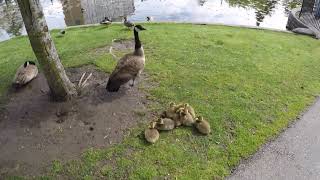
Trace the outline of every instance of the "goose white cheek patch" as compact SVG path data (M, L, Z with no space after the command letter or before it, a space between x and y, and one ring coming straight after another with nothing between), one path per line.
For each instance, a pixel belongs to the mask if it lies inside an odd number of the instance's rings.
M136 27L134 28L138 33L140 30L140 29Z

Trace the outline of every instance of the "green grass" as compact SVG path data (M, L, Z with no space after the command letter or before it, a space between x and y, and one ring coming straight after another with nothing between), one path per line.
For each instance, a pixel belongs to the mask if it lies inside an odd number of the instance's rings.
M197 113L203 115L211 124L213 133L208 136L198 136L189 129L182 128L168 133L161 133L161 139L154 145L146 145L141 133L145 125L134 128L124 142L108 149L90 149L83 154L80 160L70 161L66 163L54 162L48 177L71 177L81 179L93 179L103 177L110 179L149 179L153 177L164 177L184 179L216 179L227 176L232 168L236 166L242 158L246 158L257 150L266 141L277 134L299 115L308 105L312 103L320 91L320 42L307 37L277 32L230 27L183 24L144 24L148 31L141 32L141 38L144 44L147 59L145 70L158 85L151 89L145 89L151 94L151 98L159 102L162 109L166 106L169 101L182 102L188 102L196 108ZM86 64L94 64L109 73L115 63L107 52L95 53L94 49L109 45L114 38L131 38L132 34L118 25L114 25L109 28L96 27L72 29L68 30L65 37L54 39L63 63L66 67L79 66ZM34 59L27 38L23 37L0 43L0 70L1 78L0 91L2 95L6 92L15 70L25 59ZM58 33L54 30L53 37Z

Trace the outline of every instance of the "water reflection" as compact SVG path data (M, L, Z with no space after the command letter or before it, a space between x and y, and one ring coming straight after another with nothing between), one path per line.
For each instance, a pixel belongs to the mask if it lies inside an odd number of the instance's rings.
M4 31L8 32L8 36L18 36L22 34L23 24L22 18L14 1L9 0L5 0L4 2L0 0L0 3L4 3L6 5L0 6L0 26Z
M198 0L198 4L201 6L203 6L207 0Z
M50 29L76 25L98 23L105 17L109 17L117 21L121 20L120 16L129 16L129 19L135 21L145 21L147 16L152 16L157 21L170 21L203 22L258 26L281 29L285 29L288 10L293 8L299 4L301 0L40 0L43 7L45 16ZM26 33L24 28L22 19L15 0L0 0L0 41Z
M113 19L119 19L120 16L125 16L130 15L134 13L134 0L118 0L114 1L112 0L108 1L104 0L94 0L96 1L88 0L61 0L63 5L63 9L65 17L65 21L68 26L86 24L92 24L97 23L104 19L104 17L109 17Z
M250 7L255 10L256 24L256 26L260 26L260 25L263 21L265 17L266 16L271 15L276 6L276 4L279 2L276 0L249 0L245 1L233 0L228 0L228 2L231 6L235 6L239 7L246 8Z
M65 22L67 26L79 25L84 24L84 17L83 13L84 11L81 6L81 0L60 0L62 1L63 11L65 18Z

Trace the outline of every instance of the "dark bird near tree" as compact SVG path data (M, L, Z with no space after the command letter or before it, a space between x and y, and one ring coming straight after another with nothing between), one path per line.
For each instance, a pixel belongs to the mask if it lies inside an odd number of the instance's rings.
M19 87L25 85L35 78L38 74L38 69L35 63L36 62L31 61L27 61L19 67L16 73L14 78L13 83L16 87Z

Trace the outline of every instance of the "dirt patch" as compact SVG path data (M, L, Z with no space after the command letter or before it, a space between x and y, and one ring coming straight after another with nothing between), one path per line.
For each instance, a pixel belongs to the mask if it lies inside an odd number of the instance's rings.
M144 93L138 91L137 86L132 88L127 85L121 88L118 93L108 93L105 89L108 75L91 66L85 66L87 67L67 69L67 73L71 81L77 84L83 72L93 73L89 86L78 99L64 103L51 101L48 95L49 89L46 80L42 74L25 87L17 91L12 91L9 95L9 101L3 112L0 112L0 177L7 175L38 175L45 172L50 165L52 161L57 159L64 160L77 159L82 152L90 147L105 148L113 144L121 141L130 128L143 121L151 114L147 112L146 105L148 102ZM143 117L135 112L146 112ZM145 80L145 75L140 78Z
M119 39L115 39L112 44L113 49L117 51L121 51L132 50L132 52L135 46L135 42L133 40Z
M92 52L96 54L103 54L107 52L110 53L110 49L112 46L112 51L115 52L121 52L125 53L132 52L134 49L135 43L133 39L114 39L111 46L109 45L100 47L93 50Z

